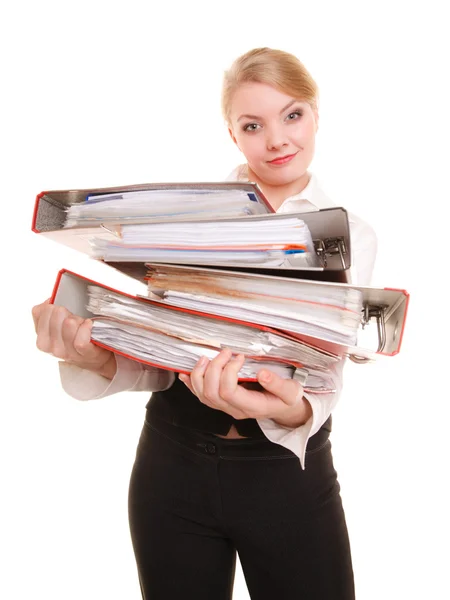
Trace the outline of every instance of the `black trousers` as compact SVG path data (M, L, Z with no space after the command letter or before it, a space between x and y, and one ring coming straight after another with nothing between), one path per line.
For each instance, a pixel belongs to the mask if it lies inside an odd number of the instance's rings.
M336 473L333 465L328 431L322 430L309 440L306 461L306 470L302 470L299 459L286 448L263 439L229 440L183 428L147 415L139 443L129 489L129 521L143 598L147 600L231 600L237 551L252 600L354 600L353 576L348 536Z

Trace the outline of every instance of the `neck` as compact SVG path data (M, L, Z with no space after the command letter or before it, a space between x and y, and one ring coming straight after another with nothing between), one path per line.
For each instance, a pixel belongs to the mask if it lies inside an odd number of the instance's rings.
M258 184L270 204L275 211L279 209L282 204L286 199L303 191L310 181L310 174L307 172L293 182L283 185L271 185L261 181L255 173L248 166L248 175L249 181L253 181Z

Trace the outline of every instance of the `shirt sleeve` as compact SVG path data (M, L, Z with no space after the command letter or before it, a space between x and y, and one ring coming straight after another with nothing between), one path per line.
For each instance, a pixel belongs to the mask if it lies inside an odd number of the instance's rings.
M371 282L372 278L377 250L377 238L375 232L371 226L363 221L349 214L349 218L351 241L352 254L350 271L351 281L354 285L361 286L369 286Z
M312 416L306 423L297 428L290 428L281 425L270 419L258 419L258 423L266 437L271 441L287 448L298 456L303 469L305 469L307 445L309 438L318 432L330 415L339 400L343 386L343 371L346 359L342 358L331 370L334 385L336 392L328 394L321 394L303 393L305 397L312 406ZM352 254L350 272L351 282L359 286L365 286L370 285L377 251L377 240L374 230L366 223L353 215L349 215Z
M330 369L335 389L335 392L327 394L304 393L304 396L311 405L312 411L312 415L308 421L300 427L294 428L283 426L270 419L257 419L258 423L265 436L271 441L287 448L299 457L302 468L305 469L307 444L310 437L317 433L328 418L338 401L343 387L343 370L346 359L342 359Z
M59 362L59 369L62 387L66 393L78 400L89 400L98 399L125 391L160 391L170 388L175 378L173 372L153 367L145 366L139 363L116 354L117 371L114 378L110 380L96 373L65 362Z

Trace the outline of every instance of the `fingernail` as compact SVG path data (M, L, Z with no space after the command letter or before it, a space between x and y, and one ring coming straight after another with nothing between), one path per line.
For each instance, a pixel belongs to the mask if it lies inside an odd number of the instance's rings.
M271 378L271 376L270 372L262 370L259 374L259 379L264 382L269 382Z
M206 364L208 359L204 356L200 357L200 358L197 363L197 366L202 367L204 367Z

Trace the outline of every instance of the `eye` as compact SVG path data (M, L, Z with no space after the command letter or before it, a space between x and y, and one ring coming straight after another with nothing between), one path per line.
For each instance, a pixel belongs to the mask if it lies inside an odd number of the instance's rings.
M255 123L249 123L243 127L243 131L248 132L253 132L257 130L260 126L259 124Z
M304 113L300 110L296 110L288 115L286 119L289 121L291 121L299 119L303 114Z

